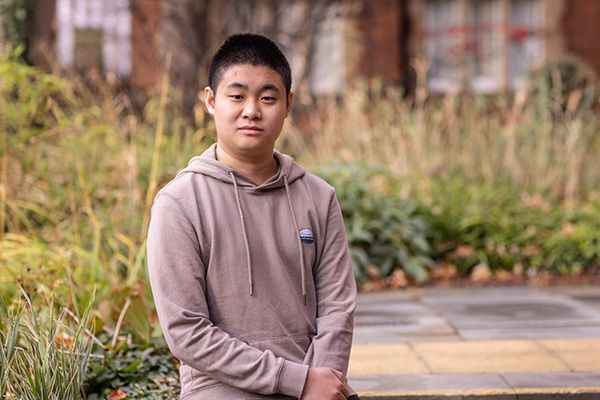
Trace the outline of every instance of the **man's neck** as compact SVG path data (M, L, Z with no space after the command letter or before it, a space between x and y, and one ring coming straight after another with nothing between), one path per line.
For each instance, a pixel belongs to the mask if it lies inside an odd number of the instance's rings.
M274 175L277 171L277 164L272 154L256 160L249 160L236 158L230 154L217 144L216 151L216 156L219 161L233 169L241 173L257 185L261 184Z

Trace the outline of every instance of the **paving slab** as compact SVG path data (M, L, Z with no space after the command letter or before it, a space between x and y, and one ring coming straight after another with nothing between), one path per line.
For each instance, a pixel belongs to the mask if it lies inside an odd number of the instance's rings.
M348 374L353 376L358 375L401 375L428 374L431 372L411 347L405 344L396 344L392 345L371 345L353 346L351 354L351 361L349 367Z
M351 353L349 375L382 375L436 373L496 373L525 372L588 371L600 370L600 347L590 349L595 343L588 339L579 344L573 343L569 344L567 340L557 341L509 340L430 342L400 344L354 345Z
M454 342L450 343L442 342L414 343L410 346L421 355L437 355L464 356L485 354L489 354L493 355L497 354L516 353L547 353L550 351L540 343L532 340L489 340L485 341L470 341Z
M550 354L528 354L508 353L506 354L487 354L464 356L459 358L452 356L423 356L423 361L433 373L484 373L507 372L524 372L539 371L542 365L544 371L570 371L568 363Z
M439 318L439 316L430 308L413 301L407 301L405 302L373 303L359 304L354 316L355 320L355 325L387 325L391 324L410 325L418 323L423 318Z
M441 319L429 319L423 318L419 322L412 325L383 325L355 326L353 339L353 343L357 344L378 343L391 343L423 341L435 341L442 340L446 341L455 340L463 340L457 334L453 327L447 322Z
M422 296L422 289L416 288L412 289L400 290L388 290L373 292L361 292L358 296L357 303L358 309L370 304L385 304L401 302L418 302Z
M482 297L469 295L450 297L424 298L423 303L429 305L436 311L450 320L457 327L480 327L492 324L499 327L528 327L563 326L569 324L583 324L583 326L600 326L600 313L582 303L561 295L531 294L526 292L518 293L511 291L507 293Z
M580 352L576 353L570 352L572 353L563 353L556 355L573 371L600 371L600 356L596 353L582 353ZM600 381L598 383L600 386Z
M455 329L446 319L440 316L430 307L415 301L413 296L406 295L401 296L394 292L373 293L368 296L359 296L355 318L354 343L384 343L405 342L419 340L438 340L442 338L457 338Z
M463 374L432 374L424 376L357 376L349 379L350 385L360 393L362 399L366 400L373 399L381 400L388 399L416 400L433 399L477 399L498 400L509 399L514 400L527 399L531 400L548 399L600 399L600 388L597 384L600 379L600 373L558 373Z
M408 395L425 394L431 395L444 393L448 394L468 391L472 394L494 391L501 391L508 395L512 389L498 374L430 374L428 375L402 376L393 377L391 376L352 376L349 380L350 385L363 396L373 396L378 394L382 395L386 393L390 396L392 393Z
M440 298L438 297L450 299L456 297L460 297L471 296L480 298L510 296L527 294L535 296L535 295L549 293L544 289L535 287L519 286L502 286L496 287L474 286L466 286L464 287L441 287L423 288L415 289L412 293L413 298L429 299Z
M570 327L553 327L519 328L520 327L508 328L498 328L492 327L477 329L469 329L471 328L460 329L458 334L462 339L469 340L504 339L514 338L525 339L548 338L586 338L600 335L600 329L597 327L582 327L572 326Z
M584 372L580 373L566 372L539 372L537 373L508 373L502 374L502 377L508 385L513 388L518 389L545 388L586 388L598 386L600 382L600 372Z
M559 286L546 289L550 293L555 293L567 296L600 312L600 287L596 286L571 286L563 287Z
M523 399L530 400L536 400L581 399L600 399L600 373L562 373L536 373L514 374L503 374L502 377L509 385L515 389L519 400Z
M537 340L536 342L541 346L555 352L594 352L600 357L600 336L576 340L561 339L543 340Z
M456 292L446 296L424 296L422 301L433 308L439 315L444 317L456 330L458 335L466 339L474 340L513 337L517 338L584 337L600 335L600 311L564 295L544 293L538 290L526 288L496 289L485 295L477 291L468 291Z

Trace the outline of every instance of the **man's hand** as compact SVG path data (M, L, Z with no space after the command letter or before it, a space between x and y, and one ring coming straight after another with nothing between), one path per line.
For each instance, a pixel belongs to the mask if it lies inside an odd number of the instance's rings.
M309 368L303 392L301 398L303 400L346 400L353 391L346 384L345 379L342 373L334 369L328 368Z

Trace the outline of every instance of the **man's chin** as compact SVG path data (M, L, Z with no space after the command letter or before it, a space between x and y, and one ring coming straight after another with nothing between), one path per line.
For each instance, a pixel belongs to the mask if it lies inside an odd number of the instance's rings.
M272 152L274 148L274 143L265 143L257 138L249 138L246 140L240 141L237 145L237 149L241 152L248 154L255 153L265 153Z

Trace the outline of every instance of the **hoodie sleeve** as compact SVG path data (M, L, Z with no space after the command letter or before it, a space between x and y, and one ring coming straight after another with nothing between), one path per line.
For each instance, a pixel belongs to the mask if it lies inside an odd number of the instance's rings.
M356 284L351 264L343 220L340 207L334 194L330 201L322 253L315 271L315 282L317 301L317 333L310 346L304 362L311 367L327 367L337 369L346 376L352 342L353 322L353 316L356 300Z
M279 393L300 398L308 370L307 366L277 357L270 351L261 351L228 334L211 322L205 295L205 267L201 261L198 235L179 200L164 192L156 197L152 210L152 216L148 234L147 246L149 277L159 319L167 343L174 356L184 363L223 383L248 391L267 395Z

